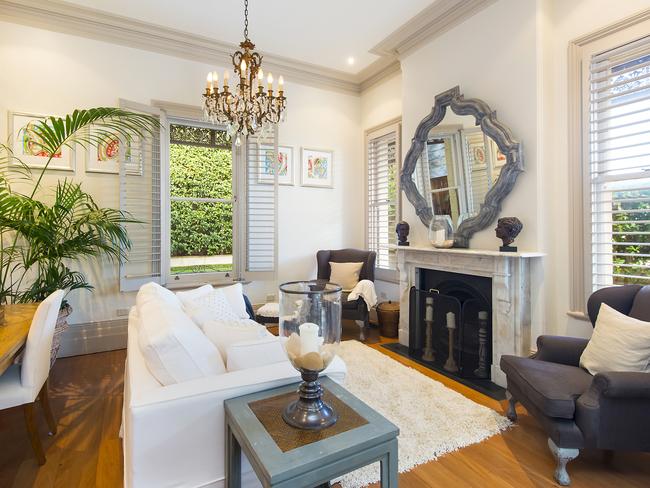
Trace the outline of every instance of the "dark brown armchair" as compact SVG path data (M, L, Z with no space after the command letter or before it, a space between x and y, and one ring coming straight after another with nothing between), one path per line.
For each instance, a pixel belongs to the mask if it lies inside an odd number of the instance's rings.
M537 341L538 352L531 358L502 355L500 366L507 377L507 392L509 400L508 418L516 421L515 402L521 402L528 412L540 422L549 437L548 444L557 461L555 477L559 484L567 486L571 482L565 467L567 463L578 456L580 449L588 447L609 450L650 451L650 373L624 372L608 372L592 375L579 366L580 357L588 343L587 339L553 336L540 336ZM593 293L588 300L588 313L591 321L594 326L601 303L605 303L622 313L644 321L650 321L650 286L628 285L601 289Z
M343 249L339 250L321 250L317 252L317 279L329 281L331 272L330 262L350 263L348 262L364 263L360 271L359 280L367 280L374 281L376 254L374 251L369 251L353 249ZM369 326L369 313L366 304L361 297L355 301L347 301L347 297L344 293L342 308L342 318L345 319L362 321L364 328ZM361 329L361 338L365 337Z

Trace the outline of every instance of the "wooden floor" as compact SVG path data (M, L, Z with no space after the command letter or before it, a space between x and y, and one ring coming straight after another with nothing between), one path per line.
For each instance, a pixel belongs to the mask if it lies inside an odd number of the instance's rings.
M39 469L31 451L20 408L0 411L0 487L112 487L122 487L122 451L119 436L125 351L114 351L58 360L52 372L51 397L54 412L58 420L59 432L55 437L48 437L44 419L38 415L48 463ZM557 486L552 481L553 462L546 446L546 438L533 419L522 408L518 425L502 434L420 466L400 476L400 488L455 487L544 487ZM616 453L611 460L605 461L601 451L587 451L569 465L574 487L597 488L650 487L650 454L632 453ZM504 405L380 347L383 340L375 330L370 333L367 340L369 345L441 382L477 402L503 412ZM356 338L358 330L353 324L344 328L344 339Z

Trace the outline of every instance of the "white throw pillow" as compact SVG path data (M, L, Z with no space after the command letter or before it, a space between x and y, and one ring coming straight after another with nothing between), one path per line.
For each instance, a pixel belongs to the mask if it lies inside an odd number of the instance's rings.
M182 304L178 297L171 291L154 282L150 282L141 286L136 296L136 306L138 310L146 303L153 301L160 303L165 303L173 306L177 308L182 308Z
M230 304L234 312L242 319L251 319L246 310L246 304L244 300L243 287L241 283L235 283L235 284L223 287L219 287L218 289L223 292L226 298Z
M207 293L199 294L195 294L194 297L183 302L184 309L196 324L203 328L206 323L212 320L240 320L240 318L232 308L221 289L210 289Z
M600 307L592 337L588 343L580 358L580 366L594 375L598 373L610 371L625 372L649 372L650 358L650 323L630 317L619 312L603 302Z
M238 319L236 320L212 320L205 323L202 327L204 333L208 338L218 349L224 361L227 361L227 351L230 346L238 342L249 341L253 341L267 337L269 335L265 327L249 319L246 320Z
M363 264L362 262L356 263L344 263L330 262L331 272L329 281L336 284L340 285L344 291L351 291L359 281L359 275Z
M225 372L224 363L218 350L201 331L181 309L169 304L151 301L143 304L138 313L140 324L138 331L138 341L147 366L154 377L163 385L178 383L206 376L221 374Z
M208 294L214 290L213 286L209 284L205 284L197 288L189 290L176 292L176 295L180 301L184 304L187 302L203 296Z
M259 367L288 360L281 342L278 337L266 337L266 338L253 341L247 341L235 343L229 346L227 350L227 371L233 371Z

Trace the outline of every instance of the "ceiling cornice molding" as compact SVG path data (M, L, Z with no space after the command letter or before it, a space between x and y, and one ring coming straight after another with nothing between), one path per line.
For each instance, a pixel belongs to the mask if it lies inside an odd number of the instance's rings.
M151 23L58 0L0 0L0 20L121 45L213 65L231 66L231 53L238 47L233 44ZM307 85L356 95L398 72L400 68L399 58L428 40L454 27L497 0L438 0L421 12L374 47L371 52L381 57L358 73L352 74L276 55L263 53L266 69L281 73L289 80Z
M56 0L0 0L0 20L16 23L72 35L80 36L210 64L231 65L230 53L236 50L236 45L193 34L178 30ZM355 75L279 56L262 53L267 70L282 72L288 79L313 86L356 94L360 94L360 84Z
M401 58L426 42L448 31L497 1L495 0L438 0L423 10L372 48L369 52L382 56L390 56Z

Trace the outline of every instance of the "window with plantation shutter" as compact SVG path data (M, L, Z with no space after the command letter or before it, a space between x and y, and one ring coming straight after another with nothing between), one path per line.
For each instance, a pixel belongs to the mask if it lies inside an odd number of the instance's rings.
M650 284L650 35L604 52L592 54L589 65L589 84L587 124L588 161L589 206L587 213L591 250L585 265L591 278L591 291L607 286L631 283Z
M367 249L377 253L376 265L378 277L381 278L383 274L387 276L396 269L396 250L390 246L397 244L397 239L395 227L400 218L399 197L400 147L400 123L394 123L388 126L368 132L366 136L367 178Z
M139 222L129 223L125 226L133 245L127 254L129 258L120 264L120 291L137 291L141 285L150 281L162 283L162 258L165 252L162 248L161 225L164 220L161 190L161 167L162 137L160 133L143 137L137 137L127 141L121 141L120 156L120 209L129 213L131 217ZM133 102L120 100L120 107L130 111L147 113L158 117L162 116L159 109Z
M247 280L275 279L277 267L277 192L278 188L277 177L278 162L277 126L275 132L267 136L261 135L250 136L246 138L246 143L243 147L246 156L244 165L243 192L240 235L244 245L245 252L243 256L242 277ZM273 177L269 178L270 173Z

